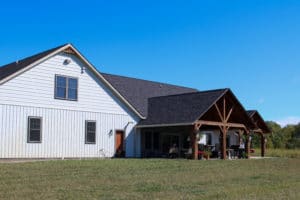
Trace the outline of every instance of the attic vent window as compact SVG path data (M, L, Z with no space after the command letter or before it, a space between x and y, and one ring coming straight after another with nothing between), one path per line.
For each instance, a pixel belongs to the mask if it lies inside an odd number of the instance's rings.
M65 59L63 63L65 65L67 65L71 63L71 60L69 59Z

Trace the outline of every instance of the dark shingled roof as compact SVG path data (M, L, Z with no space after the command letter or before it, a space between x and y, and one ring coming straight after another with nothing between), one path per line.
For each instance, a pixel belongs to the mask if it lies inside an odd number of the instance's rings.
M254 110L248 110L246 111L249 117L251 117L258 111Z
M264 133L271 133L271 131L267 124L266 123L257 110L248 110L247 113L248 115L251 119L253 123L256 127L257 129L261 129L263 132Z
M18 61L19 62L13 62L4 66L0 67L0 80L1 80L13 74L22 69L35 62L52 53L62 47L66 45L66 44L59 46L48 50L34 55L23 59Z
M164 96L178 94L182 94L186 93L197 92L198 90L190 88L177 86L168 84L150 81L143 80L139 79L126 77L103 73L101 73L106 80L130 103L142 116L146 117L148 109L148 99L154 97L160 96Z
M204 114L205 114L212 105L226 93L230 89L221 89L217 90L213 90L200 92L196 92L178 95L165 96L159 97L150 98L148 108L149 110L147 119L143 120L138 124L139 126L150 125L173 124L192 124Z

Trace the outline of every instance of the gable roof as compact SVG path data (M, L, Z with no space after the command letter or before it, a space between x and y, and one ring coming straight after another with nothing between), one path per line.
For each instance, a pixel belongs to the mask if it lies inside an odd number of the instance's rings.
M9 80L28 70L47 59L52 56L56 54L69 49L76 54L81 61L86 64L91 71L91 72L95 74L104 85L108 87L113 94L118 98L134 113L139 117L143 119L144 117L111 85L100 73L72 44L65 44L32 56L23 59L18 62L11 63L0 67L0 85Z
M234 108L232 113L228 121L230 123L239 123L244 125L249 128L254 128L254 125L252 121L245 110L242 105L229 88L224 89L210 90L209 91L197 92L183 94L149 98L149 111L147 119L145 119L139 122L138 127L148 127L171 126L175 126L190 125L195 124L198 120L211 121L219 121L219 117L216 110L215 105L223 103L223 97L227 99L227 104Z
M190 88L184 87L168 84L150 81L133 78L103 73L101 73L106 80L132 105L139 113L145 117L148 115L148 99L154 97L171 95L178 94L182 94L186 93L197 92L198 90Z
M66 45L68 44L65 44L42 52L29 57L7 64L1 67L0 68L0 81L6 78L33 63L39 60L52 53Z
M247 113L253 122L253 125L254 123L256 129L260 129L263 133L271 133L271 131L264 120L261 116L257 110L248 110Z
M229 89L219 89L217 90L213 90L200 92L196 92L184 94L158 97L150 98L149 101L148 111L148 115L147 119L141 121L137 126L145 126L179 124L181 125L186 124L193 124L199 118L207 112L209 108L225 94Z

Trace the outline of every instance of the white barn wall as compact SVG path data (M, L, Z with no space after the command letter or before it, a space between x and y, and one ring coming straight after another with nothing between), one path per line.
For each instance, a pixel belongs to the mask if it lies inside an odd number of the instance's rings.
M12 79L0 86L0 104L9 104L20 105L45 107L76 110L87 111L95 111L120 114L128 114L127 108L115 97L111 93L86 67L77 57L69 54L61 53L55 56L54 56L34 67L28 71ZM56 74L69 76L78 78L79 87L78 88L78 101L70 101L54 99L55 76ZM65 59L72 59L71 63L67 65L63 64Z
M99 157L102 155L99 151L103 148L106 156L113 156L114 152L114 134L109 134L117 130L123 130L127 123L131 120L129 116L125 115L112 114L66 110L46 108L22 106L4 105L0 105L1 115L0 127L2 127L0 138L0 158L35 158L74 157ZM27 120L29 116L38 116L42 117L42 143L27 143ZM97 122L96 127L96 144L85 144L85 120L94 120ZM133 152L130 147L127 148L128 154L132 156ZM128 136L132 129L126 129L127 134Z
M108 157L114 155L115 141L115 130L122 130L126 128L126 155L131 157L135 155L134 145L134 127L138 120L117 98L113 96L109 90L87 69L85 65L74 56L69 54L60 53L18 76L1 85L0 88L0 158L28 158L73 157L100 157L99 149L104 149ZM71 101L54 99L55 74L70 76L78 78L78 101ZM42 143L27 143L27 124L28 116L37 116L42 117ZM85 120L97 120L96 135L96 144L85 144ZM73 61L68 65L62 64L67 57Z

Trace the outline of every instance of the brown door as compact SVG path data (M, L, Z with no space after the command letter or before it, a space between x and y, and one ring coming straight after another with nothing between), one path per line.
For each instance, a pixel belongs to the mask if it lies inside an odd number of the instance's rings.
M116 157L121 157L125 156L124 147L124 131L123 131L117 130L119 131L116 131L115 143L115 147Z

